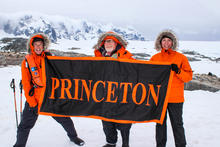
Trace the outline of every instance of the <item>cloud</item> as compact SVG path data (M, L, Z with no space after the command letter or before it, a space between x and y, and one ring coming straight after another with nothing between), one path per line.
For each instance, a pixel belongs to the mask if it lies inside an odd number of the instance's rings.
M169 28L177 30L179 34L184 34L184 36L190 35L195 37L200 35L199 32L202 35L207 32L219 32L220 27L220 9L218 8L220 4L220 0L212 0L208 1L204 0L183 0L185 1L177 0L156 0L152 1L140 0L113 0L109 1L97 0L64 0L60 1L48 0L40 0L36 1L24 0L8 0L6 1L1 1L0 6L1 12L12 13L16 13L20 11L33 11L51 15L61 15L70 17L74 18L85 19L95 22L108 23L112 23L115 25L128 26L132 26L143 33L146 37L150 36L150 39L154 39L154 38L162 29ZM188 32L198 32L193 35ZM210 34L208 35L213 35L214 33ZM188 39L184 37L183 39Z

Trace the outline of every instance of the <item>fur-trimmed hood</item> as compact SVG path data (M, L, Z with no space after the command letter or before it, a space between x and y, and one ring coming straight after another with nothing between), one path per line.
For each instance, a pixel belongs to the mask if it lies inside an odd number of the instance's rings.
M114 32L105 32L107 33L103 33L102 36L101 34L96 45L95 44L93 48L97 50L99 50L102 45L104 44L104 40L106 40L106 39L111 37L111 39L112 39L117 43L121 45L125 48L127 47L128 43L123 37L119 35Z
M48 49L49 45L50 45L50 41L47 35L46 35L42 33L36 33L38 34L33 34L29 39L27 42L26 47L28 53L33 53L34 50L33 47L32 43L34 38L36 37L41 38L44 40L44 50Z
M178 39L175 34L172 30L165 30L163 31L158 35L156 40L155 43L155 49L159 51L162 49L161 45L161 41L163 37L163 36L167 36L171 38L173 42L172 50L177 50L179 45L179 43Z

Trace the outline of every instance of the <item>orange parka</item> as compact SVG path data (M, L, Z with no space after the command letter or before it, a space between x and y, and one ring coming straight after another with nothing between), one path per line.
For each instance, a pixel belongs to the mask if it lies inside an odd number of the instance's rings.
M178 45L177 39L175 35L171 31L167 30L169 31L165 31L160 34L159 35L155 43L155 47L157 50L161 50L161 52L154 55L150 60L151 61L169 62L172 64L177 64L178 68L180 68L181 71L180 74L178 74L174 73L173 79L171 85L171 89L170 94L168 98L168 102L171 103L180 103L184 102L184 83L187 82L188 82L193 79L192 78L193 73L187 58L186 56L176 51L175 51ZM173 41L173 45L172 49L167 49L169 50L162 49L160 43L163 36L164 35L169 36Z
M98 57L102 57L104 56L102 52L103 44L104 46L104 41L108 39L113 39L116 43L120 45L120 49L119 47L112 56L114 56L119 59L133 59L132 57L133 55L128 51L126 49L128 43L122 38L123 37L113 32L107 32L105 33L104 33L99 37L98 42L93 48L95 49L94 52L95 56Z
M38 104L40 96L42 89L42 87L38 87L34 89L34 95L32 96L29 95L30 90L31 90L34 85L32 80L33 80L32 76L31 75L31 70L26 59L24 59L21 64L22 82L25 95L26 99L26 100L30 106L30 107L34 107ZM37 55L34 51L34 49L32 43L34 38L36 37L44 39L44 50L47 49L49 45L49 40L47 36L43 34L36 34L31 37L30 38L27 43L27 48L28 52L31 57L32 62L34 62L36 66L41 80L42 74L41 66L42 62L43 59L44 61L45 55L44 51L43 51L41 55Z

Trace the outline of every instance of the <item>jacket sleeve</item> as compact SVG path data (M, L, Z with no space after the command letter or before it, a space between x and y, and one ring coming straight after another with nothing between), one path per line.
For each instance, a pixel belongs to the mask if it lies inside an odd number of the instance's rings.
M21 66L22 80L22 81L24 92L26 99L26 100L30 106L31 107L35 107L37 104L37 102L34 96L29 96L29 92L30 90L33 86L31 83L31 75L29 70L27 66L26 67L26 62L24 59Z
M94 52L95 57L102 57L102 55L100 51L95 49Z
M176 74L178 78L180 78L184 83L188 82L192 80L193 72L188 61L187 57L185 56L183 56L182 61L180 67L179 67L181 71L180 74Z
M129 58L127 59L137 60L132 56L134 55L129 52Z
M155 61L154 57L156 56L152 56L149 61Z
M118 52L118 58L125 59L130 59L135 60L133 57L133 53L132 55L129 51L125 50L121 50L123 51Z

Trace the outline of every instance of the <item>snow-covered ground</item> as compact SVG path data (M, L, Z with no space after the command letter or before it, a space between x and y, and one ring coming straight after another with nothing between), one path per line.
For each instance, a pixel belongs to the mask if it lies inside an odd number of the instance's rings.
M197 90L199 91L185 91L184 117L184 123L188 147L219 147L220 129L219 125L220 123L220 113L219 109L220 99L220 91L215 93ZM15 78L16 88L17 105L19 109L19 100L20 98L18 85L21 78L20 67L18 66L10 66L8 67L0 68L0 91L1 95L0 112L0 147L11 147L15 143L16 135L16 128L14 107L13 92L9 85L12 78ZM35 126L31 131L27 145L27 147L46 147L50 146L57 147L71 147L76 145L70 142L62 127L49 116L39 116L38 120ZM102 129L102 125L100 120L85 118L78 118L72 117L79 136L86 141L85 147L99 147L105 144L105 137ZM130 142L130 147L142 147L146 146L151 147L155 147L155 123L143 123L139 124L134 124L131 129ZM214 42L182 41L180 44L180 50L194 51L207 56L212 57L219 58L220 56L219 50L220 46L220 42ZM84 53L89 55L93 54L92 46L95 44L96 40L90 41L63 41L58 44L53 44L50 48L59 49L65 51L72 47L79 47L79 50L74 50L75 52ZM195 73L205 73L212 72L220 77L220 68L219 63L212 62L208 60L201 60L203 61L193 62L190 63ZM157 52L153 49L154 42L152 41L142 42L134 41L129 44L128 49L133 53L146 53L152 55ZM175 147L171 128L169 121L168 120L168 138L167 147ZM121 146L121 139L119 135L117 147ZM24 101L24 95L23 97L23 103Z

